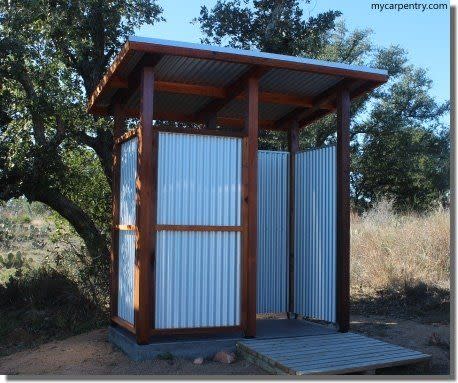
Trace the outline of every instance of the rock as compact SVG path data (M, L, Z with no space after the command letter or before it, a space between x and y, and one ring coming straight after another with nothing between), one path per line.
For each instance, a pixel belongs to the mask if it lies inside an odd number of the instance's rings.
M223 350L221 351L220 351L216 354L215 355L213 359L215 361L227 364L231 364L231 363L235 362L236 357L234 353Z
M204 364L203 363L204 360L203 357L199 357L195 359L194 358L193 364L198 365Z

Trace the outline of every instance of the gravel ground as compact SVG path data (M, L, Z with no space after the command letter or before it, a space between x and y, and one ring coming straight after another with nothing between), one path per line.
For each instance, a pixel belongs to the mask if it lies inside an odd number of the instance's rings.
M13 375L106 375L110 374L123 375L161 375L165 374L178 375L255 375L266 374L263 370L243 360L237 360L234 364L228 365L206 360L202 365L195 365L189 360L177 358L170 360L154 360L138 362L132 361L107 341L107 330L103 329L68 338L64 340L51 342L40 346L35 349L23 351L4 357L0 359L0 374ZM425 372L429 374L449 374L449 356L450 332L448 324L438 323L423 323L412 320L397 321L386 317L371 317L353 316L351 326L352 331L362 333L386 341L427 353L432 355L431 369ZM380 370L386 374L414 374L422 372L414 367Z

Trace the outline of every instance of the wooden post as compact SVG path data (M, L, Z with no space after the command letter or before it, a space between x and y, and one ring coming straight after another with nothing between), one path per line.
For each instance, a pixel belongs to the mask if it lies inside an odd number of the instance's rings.
M140 105L140 123L138 131L138 144L137 177L136 187L137 191L136 209L137 223L136 249L135 288L134 298L136 335L138 344L148 344L153 327L155 286L154 281L155 237L156 212L157 154L157 131L153 131L153 111L154 73L152 67L144 67L142 71L140 92L141 96Z
M350 268L350 203L349 199L350 195L350 134L349 130L350 120L350 97L348 89L344 88L338 91L337 100L337 154L336 158L337 180L337 218L336 222L337 244L337 312L337 321L340 333L349 331L349 324L350 320L349 315L349 284L350 280L349 276Z
M119 258L118 254L119 250L119 232L116 227L119 225L120 189L120 144L114 143L113 147L112 182L112 225L111 248L110 277L110 314L111 318L118 316L118 294L119 274L118 272ZM117 103L114 106L114 121L113 142L122 135L126 124L126 119L123 106Z
M242 167L242 181L243 185L242 198L242 213L243 239L243 281L242 316L245 320L243 325L246 338L256 336L256 308L257 266L256 262L257 254L257 173L258 128L259 108L258 102L259 98L258 78L249 78L247 82L247 92L248 102L245 123L246 136L243 140Z
M294 277L295 271L295 261L294 257L295 239L295 156L299 149L299 142L298 138L299 134L299 124L294 122L288 131L288 150L290 154L289 159L289 172L290 176L289 189L289 252L288 256L289 274L289 289L288 312L288 318L294 317L295 312L294 301L294 291L295 281Z

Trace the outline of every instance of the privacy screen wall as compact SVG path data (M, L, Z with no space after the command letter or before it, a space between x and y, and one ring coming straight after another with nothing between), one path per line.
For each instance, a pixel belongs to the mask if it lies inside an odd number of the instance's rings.
M155 323L157 329L233 326L240 324L241 291L241 232L233 230L241 226L241 139L235 138L166 133L159 133L158 176L158 209L157 224L164 227L157 234L156 275L156 314ZM221 230L204 231L186 231L185 225L220 226ZM168 230L166 225L179 225L184 226L178 231Z
M133 306L134 292L133 288L134 282L135 242L135 230L124 230L119 232L119 261L118 268L119 272L118 293L118 316L123 319L132 324L134 323L134 304ZM136 225L136 190L135 185L137 174L137 137L121 144L120 188L119 225Z
M336 322L336 149L334 145L324 148L297 153L295 157L295 282L295 311L305 316L332 322Z
M171 133L159 133L158 156L156 261L155 268L155 328L162 329L238 326L241 322L241 301L242 261L241 256L242 140L237 138ZM295 158L295 200L294 297L295 313L331 322L336 322L336 157L335 146L296 153ZM288 311L289 261L289 217L290 153L275 151L258 151L258 243L257 266L257 313L278 313ZM119 232L119 257L118 316L129 323L134 324L134 280L136 233L129 227L136 225L137 138L133 138L121 144L119 224L126 228Z
M257 313L275 313L287 311L288 293L288 275L289 233L288 209L289 189L289 153L274 151L258 151L258 248L257 271Z

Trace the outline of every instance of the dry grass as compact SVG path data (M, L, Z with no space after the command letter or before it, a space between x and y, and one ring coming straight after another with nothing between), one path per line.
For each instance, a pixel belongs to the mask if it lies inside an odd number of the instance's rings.
M444 300L444 292L449 293L450 283L450 215L448 210L438 209L424 216L412 214L406 215L398 215L394 213L389 202L382 202L374 209L361 216L353 215L351 223L351 288L353 301L364 297L385 296L390 295L392 299L404 298L401 295L409 295L413 298L419 300L429 298L424 295L437 295L435 299Z

